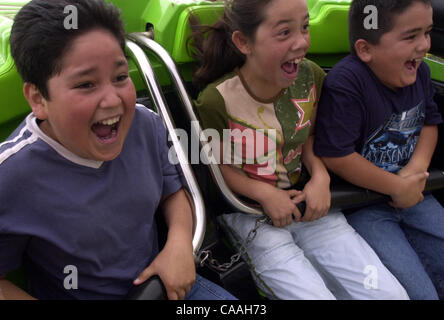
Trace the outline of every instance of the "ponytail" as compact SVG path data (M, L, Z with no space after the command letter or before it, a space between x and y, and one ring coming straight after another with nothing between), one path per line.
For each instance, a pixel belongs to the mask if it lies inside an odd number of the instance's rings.
M262 22L264 18L265 8L272 0L226 0L225 8L223 16L212 26L206 26L200 25L197 17L190 17L190 22L192 33L188 39L188 43L193 48L189 54L198 61L199 67L193 76L193 85L200 91L210 83L218 79L235 68L240 67L245 63L246 57L237 48L232 41L232 35L234 31L239 31L248 38L254 40L257 28Z
M216 80L237 67L241 67L245 61L245 57L235 46L231 39L232 32L225 13L216 23L210 26L199 25L196 17L191 17L190 22L192 33L188 40L192 47L190 54L197 61L199 65L193 76L192 82L198 91L203 89L210 83Z

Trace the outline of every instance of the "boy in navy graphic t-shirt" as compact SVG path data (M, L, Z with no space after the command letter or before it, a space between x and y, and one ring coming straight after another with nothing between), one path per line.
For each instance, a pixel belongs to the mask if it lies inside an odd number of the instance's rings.
M444 210L432 195L423 195L428 169L437 141L438 134L437 125L443 121L434 100L429 68L422 61L430 47L430 32L433 24L431 0L353 0L349 15L351 49L352 53L336 65L326 78L318 111L315 153L322 158L330 170L353 184L391 196L392 200L389 204L370 206L355 211L347 216L348 221L375 250L383 262L404 286L411 299L433 299L444 298ZM378 14L378 28L372 29L365 25L365 8L369 5L376 5Z

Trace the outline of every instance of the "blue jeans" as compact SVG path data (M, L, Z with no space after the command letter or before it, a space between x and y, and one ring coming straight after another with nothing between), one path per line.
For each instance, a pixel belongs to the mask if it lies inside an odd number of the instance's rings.
M385 204L367 207L346 216L349 223L369 244L375 251L383 262L405 288L410 298L424 300L444 298L444 209L432 195L426 195L424 201L411 208L400 210Z
M187 300L238 300L224 289L212 282L208 280L197 274L196 275L196 280L190 291L187 294L185 298Z

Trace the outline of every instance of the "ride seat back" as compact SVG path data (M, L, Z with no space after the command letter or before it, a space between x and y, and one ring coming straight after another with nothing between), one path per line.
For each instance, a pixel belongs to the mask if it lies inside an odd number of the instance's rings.
M437 53L444 54L444 0L432 0L432 4L434 12L433 18L434 22L434 27L431 34L432 42L432 47L431 51Z
M16 69L10 52L9 39L13 21L10 17L14 14L10 9L7 16L2 5L0 8L0 97L3 99L0 103L0 141L3 141L24 118L30 111L30 109L23 95L22 91L23 83Z

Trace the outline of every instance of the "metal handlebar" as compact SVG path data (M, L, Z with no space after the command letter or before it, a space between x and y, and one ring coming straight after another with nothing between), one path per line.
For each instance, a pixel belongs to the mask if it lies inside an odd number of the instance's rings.
M146 34L136 32L128 35L128 38L143 48L149 50L159 58L167 69L183 105L188 116L193 125L191 127L191 135L198 139L203 147L208 143L206 137L199 139L204 134L197 118L194 113L191 100L185 87L182 79L174 61L166 50L160 45L153 40L146 36ZM228 202L235 210L251 214L257 214L262 215L263 211L247 204L238 198L230 189L226 184L221 172L217 164L215 164L208 158L206 153L202 153L201 156L203 161L208 164L211 174L222 194Z
M179 162L181 168L188 186L187 186L193 202L194 225L192 245L193 245L193 252L196 257L204 239L206 224L206 218L203 198L186 155L175 132L175 127L170 114L168 106L162 93L156 76L148 58L142 48L137 44L132 41L130 36L130 40L126 40L127 49L137 66L144 82L149 90L150 96L155 107L162 119L172 140L173 145L177 155ZM143 37L147 39L145 35ZM142 43L144 49L145 47Z

